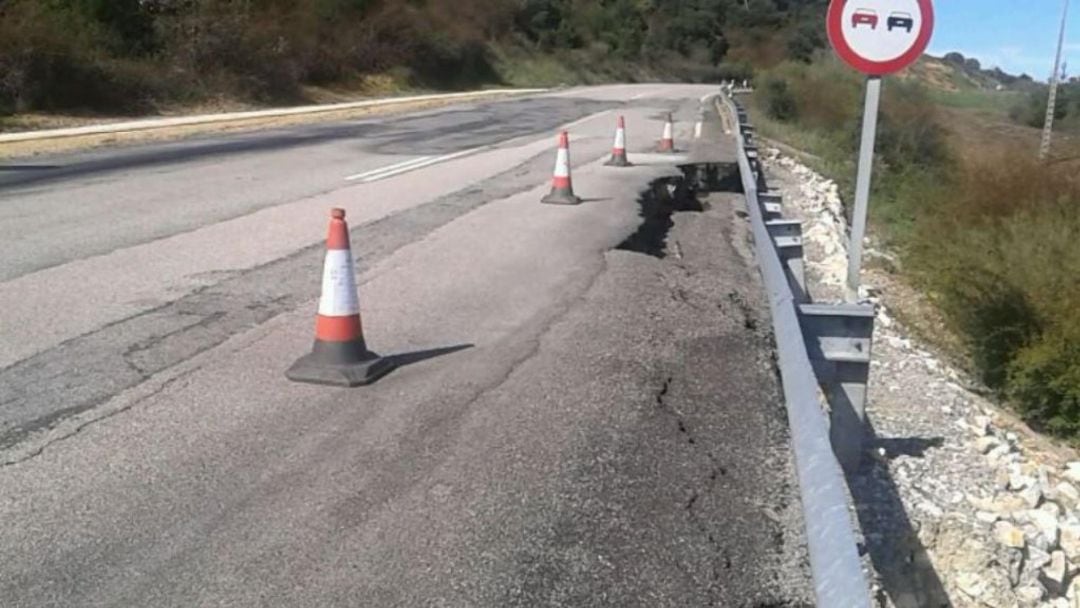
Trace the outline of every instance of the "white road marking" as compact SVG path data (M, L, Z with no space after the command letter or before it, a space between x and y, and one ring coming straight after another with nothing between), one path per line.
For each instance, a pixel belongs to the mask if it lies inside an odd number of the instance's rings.
M587 116L562 126L560 130L568 130L571 128L592 120L602 117L613 112L613 110L607 110Z
M352 176L347 177L346 181L359 181L363 183L369 183L433 165L469 155L473 154L487 148L489 146L483 146L436 157L428 156L421 157Z
M651 94L647 92L643 92L633 96L628 99L632 101L646 97L650 95Z
M360 180L380 174L384 172L391 171L404 167L420 163L432 158L431 156L422 156L422 157L411 159L390 165L346 177L346 181L351 181Z

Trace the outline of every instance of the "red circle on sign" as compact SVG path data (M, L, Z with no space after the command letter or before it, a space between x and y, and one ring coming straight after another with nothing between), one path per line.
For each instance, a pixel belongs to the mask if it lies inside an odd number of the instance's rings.
M859 71L872 76L879 76L896 72L906 67L918 59L928 46L932 34L934 22L934 14L931 0L916 0L921 12L921 28L915 42L909 50L894 59L882 62L864 58L851 48L842 34L843 18L843 9L849 0L832 0L828 9L827 22L827 29L829 40L837 54L847 63Z

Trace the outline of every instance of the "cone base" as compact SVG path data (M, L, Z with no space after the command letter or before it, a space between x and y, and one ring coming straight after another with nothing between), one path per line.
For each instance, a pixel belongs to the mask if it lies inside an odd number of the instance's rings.
M361 342L335 343L317 341L313 352L298 359L285 373L287 379L298 382L333 386L352 387L371 384L394 369L396 365L390 360L366 350Z
M541 203L547 204L576 205L582 203L581 199L573 194L573 192L568 190L553 189L550 193L541 199Z
M606 166L623 167L627 167L634 166L630 163L625 155L619 156L613 155L608 161L603 164Z
M673 144L665 143L660 143L657 147L657 152L666 153L674 153L675 149Z

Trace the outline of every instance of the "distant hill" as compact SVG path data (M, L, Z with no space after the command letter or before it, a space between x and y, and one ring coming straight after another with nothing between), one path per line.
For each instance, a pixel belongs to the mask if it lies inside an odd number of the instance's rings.
M941 57L926 55L907 71L909 76L918 78L932 88L946 91L985 90L1005 90L1028 91L1039 87L1040 83L1035 82L1027 73L1016 76L1005 72L997 67L985 69L976 58L965 56L957 52L950 52Z

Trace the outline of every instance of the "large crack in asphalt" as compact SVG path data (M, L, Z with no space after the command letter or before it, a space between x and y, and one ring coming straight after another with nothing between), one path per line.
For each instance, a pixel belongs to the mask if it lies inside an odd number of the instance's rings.
M707 587L712 598L709 605L716 605L717 588L723 585L723 571L730 570L733 565L731 557L726 548L715 536L696 509L697 504L701 497L714 491L719 479L727 475L727 470L714 453L698 441L690 427L687 419L674 404L668 403L667 396L676 377L669 375L663 381L655 396L656 407L673 420L680 436L684 437L688 445L700 450L704 453L710 463L701 487L692 489L684 507L687 517L706 540L712 551L711 578Z
M177 300L112 323L0 370L0 393L6 397L0 405L0 451L9 450L33 434L45 432L62 421L101 405L117 394L218 345L234 335L260 325L311 300L318 291L319 269L324 251L321 242L250 270L234 273L221 282L199 289ZM373 222L352 227L353 252L361 271L478 207L530 190L548 177L550 157L542 152L524 163L467 188ZM593 162L593 158L576 159L575 166Z

